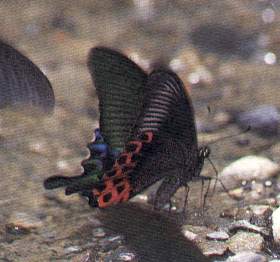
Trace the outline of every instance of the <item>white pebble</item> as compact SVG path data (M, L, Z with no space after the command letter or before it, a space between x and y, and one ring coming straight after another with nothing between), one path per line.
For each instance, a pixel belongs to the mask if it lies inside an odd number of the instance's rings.
M272 217L272 228L274 240L277 244L280 244L280 207L278 208L273 212Z
M219 177L228 189L236 188L242 184L244 180L248 181L255 180L261 180L268 179L272 177L278 173L280 169L278 164L274 163L270 159L263 157L251 155L239 159L229 165L223 169Z

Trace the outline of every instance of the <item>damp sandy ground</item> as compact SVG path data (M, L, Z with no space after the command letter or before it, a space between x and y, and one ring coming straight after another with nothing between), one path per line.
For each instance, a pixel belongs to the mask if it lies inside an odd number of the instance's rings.
M90 48L100 44L122 50L147 70L157 61L170 61L173 68L190 88L198 122L210 126L217 115L228 117L229 110L246 110L260 104L280 105L280 94L279 89L280 77L277 59L279 55L280 5L278 1L142 1L150 5L148 10L136 1L97 1L78 1L5 1L0 3L1 37L26 55L41 68L51 81L56 97L56 109L52 116L43 118L38 113L1 111L0 126L0 261L125 261L125 256L131 256L133 261L138 261L130 248L121 237L100 224L99 211L89 208L85 200L76 195L65 197L62 190L47 193L41 185L46 177L56 174L75 175L81 172L80 163L87 155L86 145L92 138L94 128L98 126L98 103L86 65L87 54ZM263 138L251 132L241 136L219 142L211 146L212 152L211 158L219 170L238 158L250 154L262 155L280 162L279 138ZM197 213L200 209L200 182L191 186L186 224L214 226L229 222L220 218L220 213L227 209L244 205L244 201L234 201L221 192L208 199L205 216L198 218ZM201 39L196 41L194 34L196 28L209 25L221 25L226 27L225 44L207 43L209 35L202 33ZM221 118L225 124L215 128L212 133L199 132L200 143L207 143L218 138L239 132L238 126ZM274 197L278 193L274 191L257 200L248 199L248 203L261 203L269 197ZM183 189L173 199L179 210L182 205ZM213 175L213 169L206 163L203 174ZM249 139L249 145L241 146L237 141L242 138Z

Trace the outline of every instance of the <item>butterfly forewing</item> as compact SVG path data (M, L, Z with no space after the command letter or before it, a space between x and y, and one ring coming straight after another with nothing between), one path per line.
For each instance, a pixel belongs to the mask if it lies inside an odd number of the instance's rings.
M100 129L106 143L113 148L122 149L130 134L133 126L142 106L145 89L145 85L147 80L147 76L145 72L133 62L125 56L118 52L107 48L99 47L91 49L88 61L88 66L92 76L99 100L100 118Z

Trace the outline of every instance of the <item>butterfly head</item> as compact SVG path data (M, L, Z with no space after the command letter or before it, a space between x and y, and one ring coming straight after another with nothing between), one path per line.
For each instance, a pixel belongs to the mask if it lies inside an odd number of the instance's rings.
M208 158L211 152L210 148L207 146L203 146L199 148L198 152L198 156L200 160L205 160L203 159Z
M209 156L211 152L210 148L207 146L203 146L199 148L198 151L197 167L196 168L195 177L201 176L200 175L200 174L204 164L204 160L209 157Z

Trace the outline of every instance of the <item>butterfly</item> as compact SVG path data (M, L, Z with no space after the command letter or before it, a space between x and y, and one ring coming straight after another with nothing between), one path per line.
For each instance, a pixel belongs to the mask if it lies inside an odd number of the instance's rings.
M7 107L28 106L34 106L40 108L46 113L50 113L54 110L55 99L52 87L48 79L36 65L28 58L11 46L0 40L0 84L1 82L0 91L0 109Z
M197 178L206 179L200 175L205 160L211 152L208 147L198 147L193 106L182 81L174 72L168 69L157 69L148 74L135 63L120 52L104 47L96 47L91 50L88 59L88 67L94 83L99 101L100 119L99 123L100 127L95 132L96 139L88 145L90 157L82 162L84 171L81 175L72 177L54 176L47 179L44 183L45 189L52 189L66 185L66 194L80 193L89 198L89 204L93 207L105 208L118 203L126 201L138 194L159 180L163 180L156 194L154 205L156 209L162 208L166 203L170 203L171 198L182 185L188 188L188 182Z

